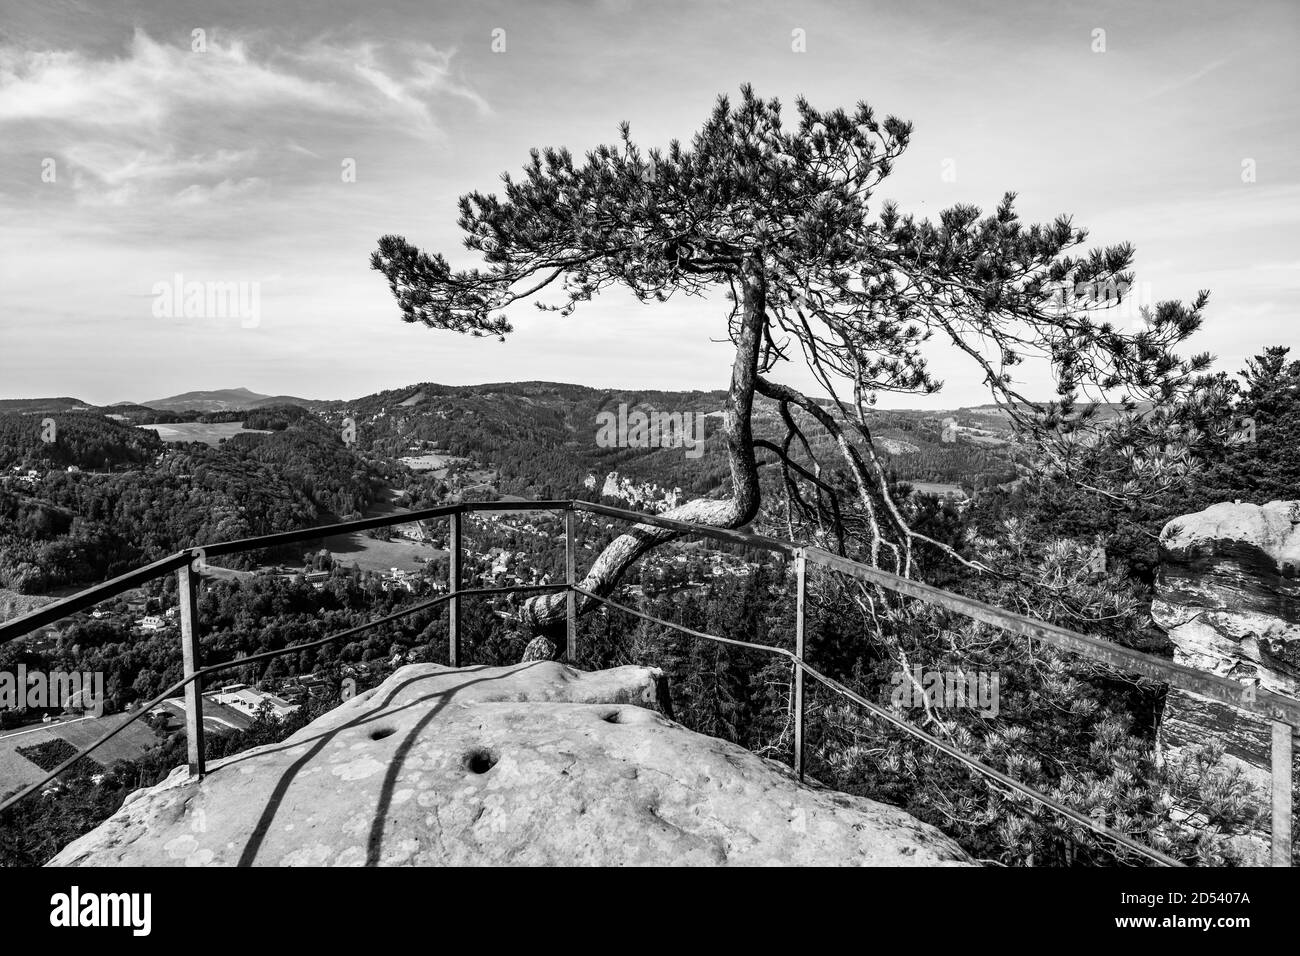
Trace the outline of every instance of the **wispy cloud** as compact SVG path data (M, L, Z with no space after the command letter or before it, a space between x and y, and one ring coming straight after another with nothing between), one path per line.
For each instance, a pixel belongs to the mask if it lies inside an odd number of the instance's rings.
M439 129L434 113L435 97L448 95L463 98L486 111L486 101L453 75L453 51L442 51L424 42L338 44L319 39L298 48L281 46L261 48L237 36L207 40L201 52L186 44L163 43L137 29L124 56L101 59L79 51L30 51L0 46L0 123L28 120L69 123L81 127L154 129L187 110L237 115L293 109L378 122L398 118L415 121L411 131L429 134Z
M267 180L258 177L247 177L239 180L225 179L210 186L194 184L183 189L172 198L177 205L196 206L216 202L225 202L249 195L262 193L268 186Z
M1226 58L1220 58L1209 63L1192 73L1180 78L1163 84L1140 98L1143 101L1148 101L1175 91L1194 83L1218 69L1230 61Z
M23 50L0 44L0 140L31 139L64 164L77 202L95 206L125 206L138 201L192 205L260 196L277 169L293 178L282 151L319 160L321 153L293 140L285 148L278 132L285 123L298 123L307 137L349 130L378 130L435 141L442 135L436 112L447 98L470 103L480 114L490 111L487 102L455 74L453 52L422 42L317 39L295 45L225 34L207 39L198 51L189 40L167 44L137 28L124 53L106 56L75 50Z
M206 155L178 156L175 148L170 146L157 151L143 150L110 143L73 144L65 150L65 155L71 165L92 174L107 185L115 185L134 180L165 180L180 177L193 177L224 173L253 159L258 152L253 149L243 150L221 149Z
M240 40L210 43L205 52L193 52L189 47L160 43L138 29L125 56L102 60L78 51L22 51L0 48L0 123L27 120L73 124L79 127L123 128L158 127L181 111L200 104L206 109L261 109L291 106L336 110L339 98L317 79L296 76L252 59Z
M195 191L202 192L211 189L206 184L230 183L229 174L256 162L258 149L218 149L212 152L180 155L176 146L168 144L155 148L149 145L105 142L73 143L61 152L72 174L72 185L79 202L94 205L124 205L141 198L157 198L173 194L180 200Z
M393 59L390 53L372 42L352 47L348 52L354 72L375 88L392 106L420 122L429 118L426 106L427 98L432 95L443 94L462 98L473 104L480 112L491 112L487 102L469 87L456 80L452 71L453 51L441 51L428 44L408 45L403 52L408 75L403 77L384 61ZM327 47L316 52L316 61L336 62L338 51Z

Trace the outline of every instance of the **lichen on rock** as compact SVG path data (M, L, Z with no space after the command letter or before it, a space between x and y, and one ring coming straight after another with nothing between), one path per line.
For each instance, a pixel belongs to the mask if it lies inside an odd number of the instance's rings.
M656 710L663 677L656 669L630 666L586 673L550 660L503 667L449 668L432 664L404 666L378 687L348 701L285 740L215 762L201 782L180 768L159 785L133 794L113 817L63 850L50 865L962 865L971 861L952 840L898 808L800 783L786 767L730 743L688 731Z

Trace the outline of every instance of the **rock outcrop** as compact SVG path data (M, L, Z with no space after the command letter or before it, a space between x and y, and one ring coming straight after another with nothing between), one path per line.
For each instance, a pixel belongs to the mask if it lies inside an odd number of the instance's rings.
M1161 533L1161 567L1151 616L1167 631L1175 647L1175 661L1293 697L1300 686L1300 502L1277 501L1263 505L1223 503L1170 521ZM1257 793L1252 803L1259 819L1250 833L1230 841L1247 862L1264 865L1268 862L1271 729L1267 722L1250 718L1246 712L1171 688L1158 738L1163 758L1177 760L1190 749L1216 740L1224 743L1226 769L1238 768Z
M114 816L64 849L49 865L723 865L962 865L971 861L950 838L898 808L800 783L787 768L729 743L688 731L654 710L662 676L657 670L630 666L587 674L551 660L504 667L449 668L428 664L405 666L377 688L350 700L284 741L217 761L200 783L179 769L159 785L133 794Z

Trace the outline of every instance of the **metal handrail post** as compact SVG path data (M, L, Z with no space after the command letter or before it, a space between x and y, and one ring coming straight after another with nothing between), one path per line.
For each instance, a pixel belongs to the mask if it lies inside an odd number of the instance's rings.
M199 571L203 558L196 558L177 571L183 671L185 678L193 678L184 690L184 699L189 772L193 776L201 777L205 774L204 743L203 702L202 696L203 681L198 672L202 667L197 602Z
M1271 774L1272 800L1272 816L1271 835L1272 865L1276 867L1290 867L1292 863L1292 838L1293 740L1294 728L1284 721L1273 721L1272 726Z
M577 661L577 595L574 589L576 583L576 516L574 510L565 511L565 534L566 538L565 557L565 571L568 588L566 592L566 659L571 666Z
M805 649L805 621L806 559L802 547L795 556L796 590L795 654L798 662L794 665L794 688L792 705L794 712L794 767L800 781L804 781L805 769L804 743L805 739L804 718L805 714L804 695L804 670L802 666Z
M460 667L460 626L461 620L458 593L460 589L463 551L462 530L462 513L458 510L449 515L449 552L448 589L450 597L447 603L448 609L448 647L449 667Z

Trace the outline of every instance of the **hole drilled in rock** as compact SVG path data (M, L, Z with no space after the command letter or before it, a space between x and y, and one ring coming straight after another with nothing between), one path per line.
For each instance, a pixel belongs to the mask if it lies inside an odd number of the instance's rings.
M377 729L371 732L370 737L371 740L381 740L395 733L395 728L389 727Z
M606 722L610 723L617 724L622 722L622 711L615 710L604 715L602 719Z
M474 773L479 774L485 773L497 763L498 757L489 750L481 748L472 751L467 754L464 762L467 769Z

